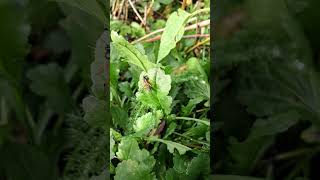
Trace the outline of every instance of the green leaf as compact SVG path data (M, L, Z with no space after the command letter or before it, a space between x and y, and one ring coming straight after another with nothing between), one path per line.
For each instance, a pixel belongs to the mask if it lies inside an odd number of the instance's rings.
M119 36L116 32L112 31L111 34L112 44L111 48L116 48L117 52L123 57L127 60L126 61L135 65L136 65L142 69L147 72L150 69L156 66L148 60L147 56L140 51L134 46L127 42L123 37Z
M120 74L119 64L114 62L111 62L110 65L110 84L115 87L116 87L117 83L118 85L119 72Z
M103 41L108 40L104 37L106 33L102 34L103 30L103 25L100 23L93 17L89 15L78 9L72 8L66 8L65 13L67 17L63 20L60 23L66 32L71 42L71 49L72 53L71 55L71 59L69 63L76 71L80 70L82 78L87 86L91 85L91 80L89 75L90 73L90 67L91 69L91 73L96 73L96 75L103 77L104 70L104 66L100 66L96 69L92 69L91 63L95 60L97 61L92 65L99 64L104 56L103 50L104 51ZM101 95L101 86L97 85L98 89L94 88L94 92ZM71 73L67 79L69 81L73 78ZM75 71L67 70L66 69L66 73L69 73ZM91 78L95 79L94 74L92 74ZM106 44L108 42L104 42ZM92 48L89 47L96 47Z
M124 93L124 95L128 97L132 97L133 95L132 88L131 90L130 83L126 81L125 82L121 82L117 85L119 85L119 90Z
M107 126L105 126L109 123L107 122L108 114L106 111L107 107L107 103L104 101L97 98L93 96L89 96L84 99L83 100L83 108L85 112L84 120L88 122L90 124L95 127L100 127L107 128Z
M147 71L148 72L143 72L140 74L139 83L139 90L142 91L146 91L144 77L147 76L151 85L151 86L154 90L162 92L164 95L168 95L171 88L171 79L170 75L166 75L164 71L162 69L158 68L154 68Z
M150 154L147 150L143 149L141 151L137 142L134 138L129 137L125 137L123 138L122 138L121 142L118 147L118 152L116 153L118 157L118 158L123 161L116 167L116 174L115 179L123 179L125 174L126 179L129 177L133 179L142 178L153 179L155 174L151 173L151 172L155 164L155 159Z
M27 54L29 50L28 39L29 34L31 29L30 24L27 23L27 14L26 7L15 1L6 0L2 0L0 4L0 22L1 20L0 36L1 42L0 47L1 51L0 58L0 67L1 65L2 61L6 61L10 62L19 60L23 60L23 57ZM12 72L15 72L16 67L12 68ZM2 69L0 68L0 76L2 73Z
M38 150L40 149L30 145L22 144L17 144L9 143L7 144L3 144L0 149L0 156L1 160L0 169L3 170L7 178L18 180L23 180L27 179L40 180L46 179L49 180L53 180L58 178L56 173L54 170L54 164L50 158L43 152Z
M204 102L204 98L202 97L196 97L198 98L190 99L187 105L186 106L182 106L182 116L187 116L191 115L193 110L196 106L198 104L202 102L203 100Z
M292 112L283 113L269 118L265 120L261 119L257 120L252 127L252 128L248 137L248 139L253 139L262 137L267 136L271 136L285 131L289 128L297 123L300 117L300 115L296 112L292 111Z
M109 32L105 31L103 33L97 41L96 43L95 54L95 60L92 62L91 67L91 79L93 84L91 88L96 97L103 98L106 96L105 93L105 86L104 86L106 82L107 74L108 73L106 67L107 59L106 54L107 54L106 50L108 41L109 43L108 37L108 33Z
M168 55L173 48L175 48L177 42L179 42L182 37L184 33L184 27L187 21L190 16L191 15L183 10L179 9L178 11L171 14L167 21L166 26L163 33L161 37L160 46L158 54L157 63L159 63L162 59Z
M110 176L108 170L107 169L103 171L100 175L91 177L90 180L105 180Z
M315 126L312 126L302 131L301 136L300 134L301 139L308 143L319 143L320 141L320 133L319 129Z
M121 142L118 147L118 152L116 153L117 157L121 160L128 160L130 159L136 161L140 163L144 163L149 166L153 167L155 162L154 158L150 155L148 151L144 149L142 150L141 151L137 142L134 138L129 137L125 137L123 138L122 138Z
M145 166L139 166L141 165L137 162L129 159L122 162L116 167L116 174L114 178L116 180L125 180L123 179L130 180L154 180L156 179L154 174L152 173L151 172L150 168L148 168Z
M172 0L158 0L158 2L166 5L172 3L174 1Z
M207 75L204 69L199 62L199 60L197 58L193 57L189 59L186 63L188 70L188 72L196 74L199 74L203 79L207 81L208 79Z
M115 154L114 150L115 142L113 138L112 132L110 132L110 142L109 140L110 144L110 160L114 158Z
M171 79L170 75L166 75L162 69L158 68L153 68L155 69L150 69L147 73L143 71L140 75L140 79L138 83L139 87L139 92L136 93L137 100L142 102L145 106L150 107L156 110L162 109L166 114L169 114L171 110L172 98L173 97L167 96L171 88ZM144 78L146 75L148 78L148 82L150 83L151 87L149 90L148 88Z
M247 139L243 142L239 142L235 139L230 139L231 144L232 145L228 148L234 162L231 166L230 164L231 171L241 175L249 174L256 163L261 157L268 147L273 143L275 135L285 131L292 126L298 122L299 116L296 112L288 112L273 116L268 119L260 119L255 122L253 126Z
M204 100L209 100L210 98L210 86L208 82L202 79L197 76L192 76L188 78L190 79L189 80L186 84L186 87L184 93L191 99L198 99L202 98Z
M157 110L161 109L166 113L164 114L169 114L171 110L172 98L169 96L167 96L161 92L137 92L136 95L138 101L142 102L142 104L155 110Z
M285 0L262 0L258 1L252 0L245 0L245 6L250 17L249 24L254 27L258 27L265 30L265 24L269 24L267 29L271 34L273 39L282 38L288 36L291 42L296 46L295 51L301 55L300 59L308 65L313 66L312 61L312 52L310 47L309 42L305 35L304 30L300 26L300 25L292 15L288 8L288 2Z
M46 97L50 106L56 111L61 113L65 113L70 111L73 106L73 102L69 87L68 86L64 77L63 69L56 64L50 64L46 65L40 65L32 69L27 72L27 76L31 81L30 87L32 91L41 96Z
M129 119L127 111L124 110L124 109L117 106L111 105L112 106L110 110L111 112L112 119L114 124L119 126L120 127L124 129L126 129L128 122Z
M93 16L99 20L102 24L109 24L107 17L105 14L104 10L100 7L99 3L95 0L89 0L91 1L83 0L51 0L61 3L65 3L71 6L78 8L87 13Z
M174 156L173 161L173 168L167 170L166 175L166 179L189 180L200 179L204 179L209 176L210 172L210 159L208 154L205 154L201 153L195 157L190 161L186 160L188 159L181 156L177 155Z
M160 120L163 116L162 112L158 110L159 111L154 112L150 112L140 117L136 120L134 125L133 126L135 132L140 132L147 133L152 129L156 127L160 122Z
M152 141L161 142L167 145L167 150L168 148L169 152L173 154L174 153L174 149L177 149L180 155L182 155L186 153L186 151L188 151L192 149L188 147L178 143L171 141L167 140L159 139L155 137L149 137L148 140Z
M203 154L200 154L196 157L192 159L190 164L186 170L186 173L188 177L187 179L193 180L194 179L200 179L206 177L208 177L210 173L210 158L208 154L207 154L201 153Z

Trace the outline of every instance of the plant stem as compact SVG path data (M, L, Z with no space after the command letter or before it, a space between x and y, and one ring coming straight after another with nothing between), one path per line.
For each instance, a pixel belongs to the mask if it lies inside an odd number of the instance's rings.
M46 109L42 118L40 120L39 118L39 123L37 127L36 135L35 136L35 140L36 144L40 144L41 142L41 138L46 127L51 116L53 115L53 111L50 109Z
M200 42L199 42L188 50L185 52L188 53L198 47L202 45L208 43L206 42L210 42L210 38L211 37L207 38L204 40Z
M198 23L193 24L189 26L185 27L185 31L192 30L190 29L195 29L199 27L204 27L210 25L210 20L206 20L202 21ZM150 33L132 42L131 43L131 44L135 44L146 39L151 36L159 33L163 32L165 28L164 28L157 30Z
M208 126L210 126L210 122L207 121L194 118L186 117L176 117L176 119L181 120L189 120L199 122L204 124Z
M1 114L0 125L4 125L8 123L8 110L6 105L6 101L4 97L2 97L1 100Z
M210 144L205 142L194 139L188 136L186 136L182 134L175 132L172 133L175 134L179 136L183 137L190 140L199 144L201 144L205 145L210 146Z
M191 14L191 17L195 16L201 13L203 13L210 12L210 8L203 8L205 9L200 9L196 11Z
M128 0L129 3L132 8L137 16L145 27L146 24L143 19L140 15L139 13L134 6L134 5L131 0Z
M315 148L306 148L298 149L280 154L275 157L275 160L279 161L288 159L299 156L306 154L314 153L320 151L320 146L319 146Z

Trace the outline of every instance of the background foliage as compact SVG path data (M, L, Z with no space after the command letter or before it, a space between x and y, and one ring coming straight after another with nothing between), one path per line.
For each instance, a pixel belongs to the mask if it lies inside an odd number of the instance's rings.
M212 157L215 174L227 174L260 177L256 179L319 179L319 173L316 168L319 163L319 91L320 85L318 68L319 52L319 33L319 15L315 7L320 5L318 1L310 0L300 0L296 1L286 0L241 0L237 1L221 1L217 6L215 19L217 23L216 39L214 43L215 55L213 68L215 91L214 102L216 127L211 137L215 146L214 153ZM213 178L230 179L249 179L249 177L231 176L213 176Z
M102 179L106 178L108 140L106 132L107 121L106 102L103 83L105 70L101 64L105 62L106 46L106 34L103 34L105 24L109 24L106 17L108 11L106 1L86 1L78 0L54 1L32 0L1 0L0 5L0 14L1 24L0 37L1 41L0 66L0 163L0 179L26 180L61 179ZM86 97L90 92L92 96Z

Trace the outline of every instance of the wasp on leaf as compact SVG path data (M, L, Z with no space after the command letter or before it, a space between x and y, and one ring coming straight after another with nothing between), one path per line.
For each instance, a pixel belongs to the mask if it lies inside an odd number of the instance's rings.
M148 90L149 91L151 91L152 87L150 82L149 81L149 77L146 75L144 75L143 78L143 82L144 88Z

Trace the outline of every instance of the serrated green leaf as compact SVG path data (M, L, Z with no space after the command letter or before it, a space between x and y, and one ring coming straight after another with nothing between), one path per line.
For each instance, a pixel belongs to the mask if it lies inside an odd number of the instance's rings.
M190 99L198 99L202 98L204 100L209 100L210 98L210 87L209 83L202 79L197 76L191 76L186 84L185 93Z
M210 158L208 154L201 153L203 154L200 154L191 160L190 164L186 170L186 173L188 177L187 179L193 180L194 179L200 179L206 177L208 177L210 173Z
M160 40L160 46L158 54L157 63L159 63L163 58L167 56L172 49L175 48L177 42L179 42L182 37L184 33L184 28L185 24L190 16L191 15L183 10L180 9L176 12L172 13L167 21L166 26Z
M171 79L170 75L166 75L165 73L162 69L158 68L154 68L147 71L148 72L143 72L140 74L139 83L139 90L142 91L146 91L146 86L145 82L144 77L147 76L151 85L152 89L158 91L162 92L164 95L168 95L171 88Z
M165 74L163 70L154 68L155 69L150 69L147 73L143 71L140 75L140 79L138 83L139 87L139 92L136 93L137 100L143 103L145 106L150 107L156 110L162 109L166 114L169 114L171 110L172 98L173 97L167 96L171 88L171 78L170 76ZM146 84L144 77L146 76L148 77L148 81L150 85Z
M141 151L137 142L134 138L129 137L125 137L123 138L122 138L121 142L118 147L118 152L116 153L117 157L121 160L131 160L129 159L136 161L140 163L143 163L151 168L153 167L155 162L154 158L150 155L148 151L144 149L142 150Z
M102 98L105 97L105 85L107 77L107 68L106 64L107 62L107 58L106 56L107 52L106 47L107 49L107 44L109 41L108 36L108 32L104 31L96 43L95 54L95 58L90 67L91 71L91 79L93 84L91 88L96 97Z
M141 92L137 92L136 96L138 101L142 102L142 104L155 110L157 110L161 109L167 114L169 114L171 110L172 98L169 96L164 95L162 92Z
M119 90L124 93L124 95L128 97L132 97L133 95L132 88L131 90L130 83L126 81L125 82L121 82L117 85L119 85Z
M188 158L183 158L182 156L176 155L174 156L173 160L173 164L174 164L173 168L167 170L166 175L166 179L188 180L200 179L204 179L209 176L210 172L210 159L208 154L205 154L201 153L195 157L190 161L188 161Z
M151 172L150 168L146 168L145 166L141 167L139 163L135 161L129 159L122 162L116 167L116 174L114 178L116 180L125 180L123 179L130 180L154 180L156 179L154 174L152 173Z
M177 149L180 155L182 155L186 153L186 151L188 151L192 149L188 147L178 143L171 141L167 140L159 139L155 137L151 137L147 139L151 141L156 141L161 142L167 145L167 149L168 149L170 153L174 153L174 149Z
M107 180L110 176L110 175L107 169L103 171L100 175L91 177L90 180Z
M134 125L133 126L135 132L140 132L147 133L152 129L156 127L160 122L160 118L161 119L163 115L161 111L157 111L153 113L151 112L150 112L140 117L136 120Z
M107 122L108 116L108 114L106 110L107 108L107 102L99 99L93 96L89 96L84 99L83 100L83 108L85 112L84 119L86 121L94 127L100 127L107 128L107 126L105 126L109 123Z
M275 135L285 131L292 126L298 122L299 117L296 112L289 112L281 114L272 117L268 119L260 119L255 122L247 139L243 142L239 142L235 139L230 139L231 145L228 149L234 161L234 163L230 167L232 171L238 174L243 175L250 173L255 164L261 157L268 147L273 143Z
M193 57L189 59L188 60L186 63L188 69L188 73L190 73L199 74L201 78L202 77L206 82L208 79L207 75L204 69L201 65L198 59L194 57Z
M32 91L41 96L46 97L50 106L56 111L62 113L69 112L73 105L73 101L71 97L70 91L63 74L63 69L56 64L49 64L47 65L40 65L32 69L27 72L27 76L31 81L30 87Z
M121 128L126 129L127 127L128 121L129 119L127 111L124 110L124 109L117 106L111 105L111 109L110 109L113 122L113 124L117 125Z

